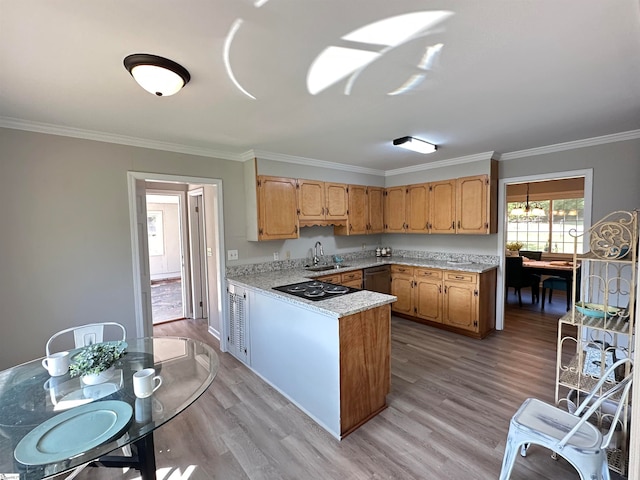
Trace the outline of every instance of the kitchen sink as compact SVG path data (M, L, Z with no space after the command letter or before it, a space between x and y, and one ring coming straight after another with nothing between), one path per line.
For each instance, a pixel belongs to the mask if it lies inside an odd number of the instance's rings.
M349 267L349 265L318 265L316 266L307 266L306 265L305 270L315 272L319 272L324 271L341 269L347 267Z

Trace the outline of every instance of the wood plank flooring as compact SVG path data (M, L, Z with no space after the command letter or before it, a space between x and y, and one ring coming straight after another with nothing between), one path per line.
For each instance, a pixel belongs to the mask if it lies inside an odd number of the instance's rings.
M532 396L553 402L557 313L533 308L519 308L511 296L505 329L482 340L472 339L398 318L392 318L392 382L386 410L340 442L336 440L229 354L220 354L220 370L213 384L197 402L155 433L158 480L256 479L456 479L498 479L510 418L525 398ZM517 459L512 480L577 479L578 475L564 460L554 461L546 450L532 446L527 457ZM216 341L206 333L206 325L189 320L155 326L155 335L176 335L197 338L215 346ZM101 468L85 470L77 479L136 479L138 472Z

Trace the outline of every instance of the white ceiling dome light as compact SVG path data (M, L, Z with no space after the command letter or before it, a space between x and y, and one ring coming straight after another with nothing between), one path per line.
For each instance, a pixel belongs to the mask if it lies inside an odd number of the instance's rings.
M148 54L133 54L126 57L123 62L125 67L130 73L139 85L147 91L157 96L169 96L176 93L190 81L190 74L184 67L173 61L159 56Z

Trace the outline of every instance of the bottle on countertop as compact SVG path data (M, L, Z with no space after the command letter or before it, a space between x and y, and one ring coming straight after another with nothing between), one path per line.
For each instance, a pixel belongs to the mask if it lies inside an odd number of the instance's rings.
M386 250L387 256L389 256L390 257L392 253L391 248L392 247L387 247Z
M376 249L376 257L380 257L381 255L381 249L382 248L378 247Z
M387 255L387 252L386 247L382 247L381 252L381 256L383 256L383 257Z

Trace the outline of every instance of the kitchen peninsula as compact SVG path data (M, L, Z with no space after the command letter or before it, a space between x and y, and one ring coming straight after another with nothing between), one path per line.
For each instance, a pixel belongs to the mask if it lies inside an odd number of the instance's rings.
M228 275L227 280L230 330L228 337L229 351L242 360L257 374L300 408L336 438L340 439L356 429L386 407L386 397L390 388L390 305L397 300L396 296L363 290L341 295L331 295L326 300L314 301L280 291L273 288L304 282L338 272L356 272L369 267L384 264L430 267L444 269L453 268L450 262L437 260L400 258L384 259L369 257L348 262L348 266L339 269L313 273L301 268L296 268L239 275ZM495 265L466 262L457 267L472 273L491 271L495 279Z

